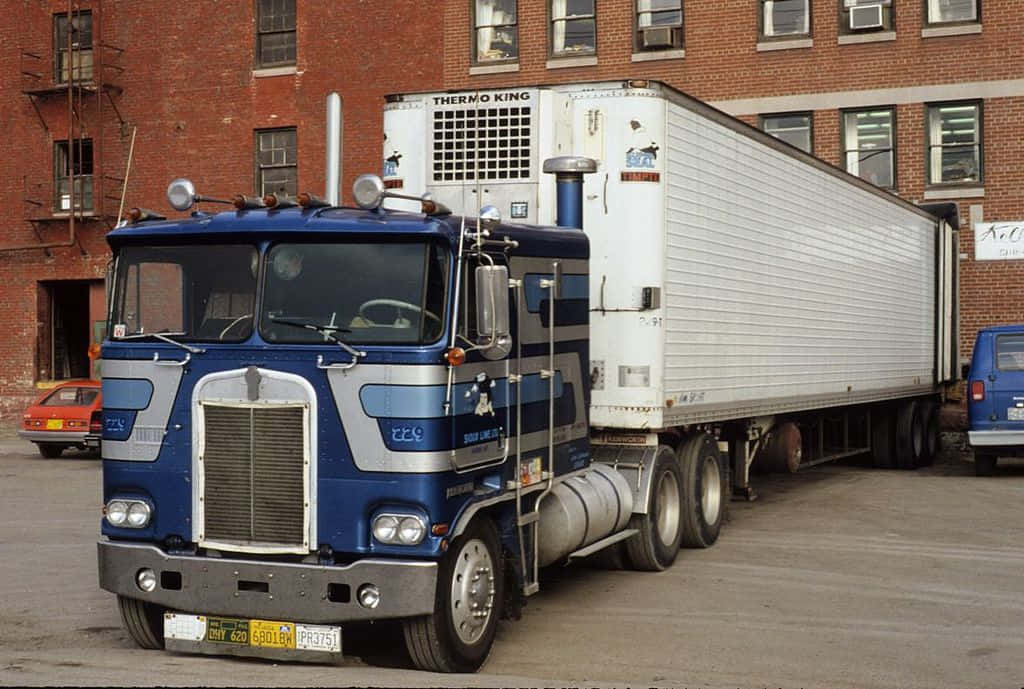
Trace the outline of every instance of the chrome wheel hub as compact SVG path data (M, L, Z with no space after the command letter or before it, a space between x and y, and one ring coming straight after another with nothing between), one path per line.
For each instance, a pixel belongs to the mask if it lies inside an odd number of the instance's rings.
M473 644L480 640L486 629L494 608L495 587L494 564L485 543L477 538L465 542L455 560L452 575L450 603L450 611L454 629L460 641L468 645Z

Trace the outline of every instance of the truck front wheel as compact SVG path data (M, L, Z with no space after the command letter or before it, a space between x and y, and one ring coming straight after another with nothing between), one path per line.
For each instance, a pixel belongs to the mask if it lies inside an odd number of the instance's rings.
M464 533L454 541L440 562L433 614L405 620L403 626L406 646L411 659L418 669L439 672L474 672L484 663L493 644L503 596L503 574L497 534L491 520L479 517L472 522Z
M118 604L123 625L135 643L141 648L154 650L164 648L163 621L163 615L164 611L160 606L140 600L118 595Z

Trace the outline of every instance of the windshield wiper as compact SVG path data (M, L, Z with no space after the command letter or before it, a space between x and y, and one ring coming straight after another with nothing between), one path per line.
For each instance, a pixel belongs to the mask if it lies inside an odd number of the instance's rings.
M354 349L337 336L338 332L348 333L352 330L340 326L320 324L274 317L268 319L275 323L305 329L312 330L337 343L339 346L353 357L353 365L358 362L358 359L366 356L365 352Z
M185 336L186 332L175 332L163 330L165 331L146 333L144 332L134 333L115 338L117 340L127 340L149 338L151 337L177 346L191 353L204 353L206 349L190 346L170 338L178 336Z

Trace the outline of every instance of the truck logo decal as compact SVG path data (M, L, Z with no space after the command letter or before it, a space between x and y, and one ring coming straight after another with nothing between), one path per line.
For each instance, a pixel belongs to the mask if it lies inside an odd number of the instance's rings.
M654 142L649 143L651 144L641 148L631 147L626 151L626 162L625 164L627 168L635 168L654 169L657 156L657 152L660 147Z
M391 155L384 160L383 175L386 177L391 177L399 175L399 162L402 156L396 149Z
M474 412L477 416L482 416L487 415L494 416L494 410L492 402L492 394L491 390L495 387L495 381L484 372L479 372L476 377L476 381L470 389L466 391L465 397L476 401Z

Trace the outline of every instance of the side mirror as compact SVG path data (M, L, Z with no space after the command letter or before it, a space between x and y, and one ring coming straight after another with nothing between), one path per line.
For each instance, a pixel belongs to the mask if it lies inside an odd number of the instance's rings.
M503 359L511 350L511 340L509 318L508 271L505 266L483 265L475 269L477 319L477 331L481 338L486 338L480 351L487 359Z

